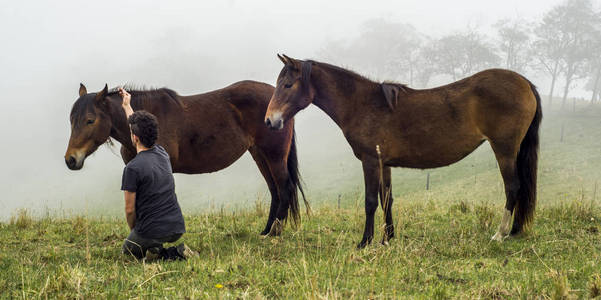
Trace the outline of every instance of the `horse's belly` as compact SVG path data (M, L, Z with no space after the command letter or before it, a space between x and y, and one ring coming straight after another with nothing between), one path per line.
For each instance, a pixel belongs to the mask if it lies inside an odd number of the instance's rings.
M465 136L450 140L443 139L438 141L430 140L420 143L415 142L405 146L406 151L400 151L399 156L390 160L387 165L402 167L417 168L423 169L447 166L456 162L464 158L471 153L485 141L484 137L476 135L474 136Z
M174 172L192 174L197 174L215 172L223 169L229 166L239 159L250 146L248 139L242 134L229 135L209 135L197 141L192 141L188 146L184 148L180 145L178 161L173 166Z

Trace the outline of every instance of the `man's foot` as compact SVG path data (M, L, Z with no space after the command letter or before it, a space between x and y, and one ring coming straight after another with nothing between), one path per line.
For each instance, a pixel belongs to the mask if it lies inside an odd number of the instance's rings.
M176 248L179 255L185 259L188 259L192 257L198 256L198 253L192 250L186 245L184 243L180 243Z
M148 249L147 249L146 253L145 258L144 257L145 262L151 262L159 259L160 257L161 259L161 252L159 248L157 247L152 247Z

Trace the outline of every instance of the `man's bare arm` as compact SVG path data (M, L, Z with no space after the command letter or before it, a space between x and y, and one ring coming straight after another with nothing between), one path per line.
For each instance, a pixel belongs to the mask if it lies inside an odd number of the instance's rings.
M133 110L130 103L131 101L131 96L125 89L121 88L118 89L119 94L122 98L123 99L122 106L124 110L126 115L126 119L127 119L133 114Z
M125 211L127 222L129 226L129 228L133 230L133 229L135 225L136 214L135 209L135 199L136 193L134 192L124 191L125 207Z

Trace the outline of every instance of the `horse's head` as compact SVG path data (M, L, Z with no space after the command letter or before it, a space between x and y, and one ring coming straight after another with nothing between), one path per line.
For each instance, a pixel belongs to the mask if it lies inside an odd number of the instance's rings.
M109 102L107 97L108 89L106 84L103 90L97 93L87 93L86 87L80 83L79 97L73 105L70 116L71 129L71 133L67 150L65 154L65 161L68 168L72 170L78 170L82 168L85 158L91 154L102 144L106 142L110 135L112 124Z
M286 121L294 117L296 113L305 108L312 103L315 95L315 90L310 82L311 66L312 62L293 59L285 55L281 56L278 54L278 58L285 64L279 75L276 83L276 87L269 104L265 118L265 124L272 129L282 129Z

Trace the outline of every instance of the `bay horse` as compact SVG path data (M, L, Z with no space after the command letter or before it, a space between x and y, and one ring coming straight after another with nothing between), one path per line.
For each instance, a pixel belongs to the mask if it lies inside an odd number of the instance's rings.
M303 192L298 167L293 119L280 131L271 131L264 126L263 118L274 89L272 85L251 81L241 81L221 89L198 95L182 96L167 88L147 90L127 90L131 95L131 105L134 111L145 110L156 116L159 126L159 134L157 143L163 146L169 154L173 171L177 173L196 174L213 172L226 168L241 157L246 150L250 153L266 182L271 195L271 201L268 219L262 235L280 235L289 211L295 223L299 220L298 190L300 190L308 212L309 208ZM125 164L135 157L137 151L130 140L130 131L122 106L122 100L115 88L109 91L107 85L98 93L88 93L84 85L80 84L79 97L74 104L70 113L71 133L64 160L70 170L80 170L83 166L84 160L102 144L111 138L121 143L120 153Z
M456 82L436 88L419 90L395 83L377 83L353 72L330 64L309 60L300 60L278 55L284 65L278 77L275 91L271 99L265 118L266 125L273 129L282 129L301 110L313 103L327 114L340 127L354 154L362 163L365 186L365 207L366 219L363 237L358 246L363 247L372 242L374 229L374 215L377 208L379 194L385 217L384 244L395 235L391 211L393 200L391 196L391 167L403 167L424 169L447 166L460 160L472 152L485 141L489 142L495 154L504 183L506 198L502 221L492 240L501 241L510 234L514 235L522 232L524 226L532 221L535 208L539 137L538 132L542 116L540 98L535 86L523 76L508 70L496 69L486 70ZM513 227L509 228L513 214Z

